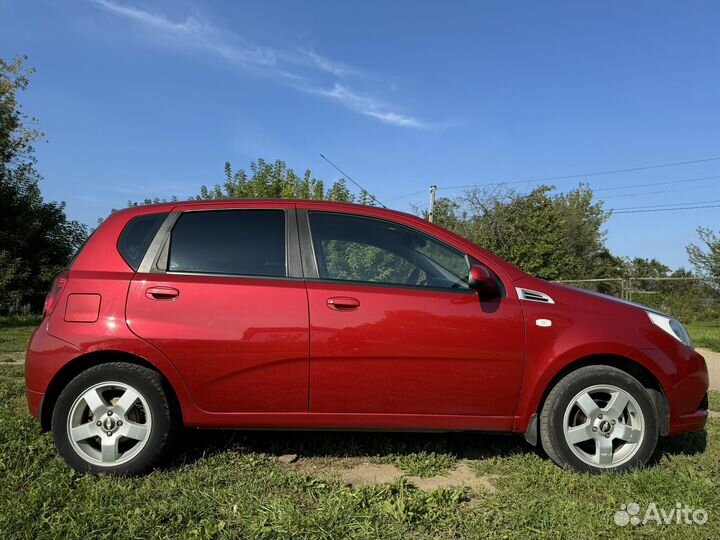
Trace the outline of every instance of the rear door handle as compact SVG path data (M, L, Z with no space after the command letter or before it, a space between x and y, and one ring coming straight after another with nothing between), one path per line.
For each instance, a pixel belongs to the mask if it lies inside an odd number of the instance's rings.
M145 294L149 299L158 300L173 300L179 297L179 290L172 287L157 286L146 289Z
M358 309L360 305L360 301L358 299L350 297L332 297L327 300L327 306L331 309L342 311L350 311Z

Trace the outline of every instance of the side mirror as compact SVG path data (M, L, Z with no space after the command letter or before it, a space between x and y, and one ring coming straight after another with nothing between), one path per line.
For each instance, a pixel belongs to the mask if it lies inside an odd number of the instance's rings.
M491 299L497 297L500 293L496 277L490 269L484 265L480 264L475 264L470 267L468 282L469 287L477 292L481 299Z

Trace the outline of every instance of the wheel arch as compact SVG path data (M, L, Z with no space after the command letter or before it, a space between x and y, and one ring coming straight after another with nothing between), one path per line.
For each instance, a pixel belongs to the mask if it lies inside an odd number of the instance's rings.
M525 433L525 438L534 445L539 441L538 424L537 419L545 404L547 397L558 382L570 373L583 367L603 365L619 369L634 377L647 389L658 412L658 422L661 436L669 434L670 417L669 402L664 388L658 377L649 369L641 363L624 356L613 354L594 354L579 358L565 365L553 376L545 387L535 408Z
M39 418L41 426L44 431L49 431L51 427L51 421L54 408L62 391L72 379L87 369L93 366L115 362L125 362L145 367L154 371L161 375L168 394L168 398L182 422L183 413L177 390L165 373L155 365L146 359L134 354L122 351L112 350L102 350L84 354L77 357L63 366L54 376L50 382L41 404Z

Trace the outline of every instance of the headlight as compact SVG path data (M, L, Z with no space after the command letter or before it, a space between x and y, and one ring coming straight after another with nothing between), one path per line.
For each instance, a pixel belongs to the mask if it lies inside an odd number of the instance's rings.
M651 321L657 326L683 343L689 347L692 347L692 341L686 329L681 323L674 319L655 312L647 311L647 313Z

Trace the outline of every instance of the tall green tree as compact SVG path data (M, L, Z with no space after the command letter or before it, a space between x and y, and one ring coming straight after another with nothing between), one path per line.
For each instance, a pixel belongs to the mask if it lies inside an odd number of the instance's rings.
M701 275L712 279L716 285L720 285L720 238L710 228L699 227L697 231L699 238L705 245L704 247L691 243L686 249L691 263L695 268L697 273Z
M434 210L433 223L442 227L449 229L458 234L463 235L467 228L468 222L467 212L463 212L461 205L457 200L447 197L441 197L435 200ZM423 210L420 214L425 220L429 219L429 210Z
M445 202L440 208L439 222L512 263L529 273L547 279L553 280L619 276L622 271L622 261L611 255L605 244L605 232L603 227L610 215L599 202L593 201L593 192L588 186L582 185L566 193L554 193L552 186L541 186L526 194L504 187L471 189L453 205Z
M282 160L277 160L272 164L262 159L258 159L250 164L250 175L243 168L234 172L230 162L225 162L225 182L212 187L202 186L200 194L197 198L201 200L232 198L308 199L353 202L354 197L343 180L336 181L326 192L324 181L314 177L310 170L306 170L303 176L299 175Z
M26 56L7 61L0 59L0 313L16 313L39 311L53 278L68 262L87 234L85 226L66 217L64 203L43 201L39 186L42 177L37 170L33 144L44 137L37 127L37 120L24 114L17 95L28 87L33 70L25 67Z

